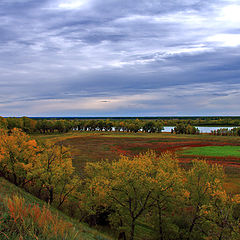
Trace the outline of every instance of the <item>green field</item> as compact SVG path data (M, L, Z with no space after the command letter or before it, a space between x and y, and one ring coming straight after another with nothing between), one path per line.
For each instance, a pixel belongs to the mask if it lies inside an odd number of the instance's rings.
M181 154L187 155L191 155L208 156L225 157L229 156L234 157L240 157L240 146L206 146L204 147L193 147L180 152L182 153Z

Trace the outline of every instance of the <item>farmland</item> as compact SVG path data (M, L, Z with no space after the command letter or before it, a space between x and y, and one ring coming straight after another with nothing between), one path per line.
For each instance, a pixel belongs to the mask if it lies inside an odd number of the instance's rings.
M213 136L205 134L199 135L178 135L166 133L155 133L151 134L143 133L113 133L109 132L101 133L97 132L91 133L68 133L60 135L41 135L35 136L39 139L47 139L69 147L73 157L73 166L75 167L78 174L84 175L84 168L87 162L96 162L105 159L113 160L118 159L121 154L130 157L145 152L150 149L156 151L157 154L167 151L175 152L177 154L182 166L188 167L192 159L205 159L211 163L217 163L223 165L226 173L226 190L231 193L240 193L240 156L237 150L240 148L240 138L231 136ZM196 150L200 148L203 152L204 149L204 155ZM215 149L217 154L212 154L212 149Z

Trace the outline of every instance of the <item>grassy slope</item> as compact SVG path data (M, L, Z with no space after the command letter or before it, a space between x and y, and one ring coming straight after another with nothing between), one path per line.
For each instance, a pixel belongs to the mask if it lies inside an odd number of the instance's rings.
M10 229L8 229L9 215L9 211L8 211L6 199L13 196L13 195L17 195L25 199L26 204L37 204L42 208L46 203L40 200L32 195L17 187L3 178L0 178L0 239L5 240L3 239L8 239L15 240L17 236L11 236L9 235ZM95 230L92 229L83 224L78 223L76 220L70 218L61 212L57 210L54 208L50 208L51 211L53 215L57 215L61 218L75 226L76 230L79 234L80 235L76 239L88 240L99 239L103 240L107 240L111 239L111 238L104 235ZM26 240L25 236L23 236ZM42 238L38 238L39 240Z

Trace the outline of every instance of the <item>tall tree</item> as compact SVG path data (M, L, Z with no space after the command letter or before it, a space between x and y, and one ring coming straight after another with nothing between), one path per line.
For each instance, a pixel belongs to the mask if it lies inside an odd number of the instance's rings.
M187 239L198 239L199 235L199 231L198 229L202 227L205 221L202 210L202 207L210 203L212 199L212 195L217 191L221 191L223 188L222 184L224 176L223 167L216 165L210 165L205 161L193 160L193 166L187 174L187 178L186 187L189 192L189 198L188 203L190 207L191 211L189 215L189 226Z
M39 192L43 190L47 192L47 200L51 205L53 202L55 198L59 207L60 207L69 195L74 191L75 191L79 183L78 177L74 175L74 169L72 165L72 159L69 150L65 147L51 144L47 143L42 148L42 153L38 157L30 173L29 171L28 177L35 179L36 184L39 188Z
M25 185L28 181L27 177L27 173L32 167L36 160L39 150L39 149L35 140L29 139L31 138L19 129L13 128L10 134L2 130L0 133L0 170L1 174L11 180L17 185Z

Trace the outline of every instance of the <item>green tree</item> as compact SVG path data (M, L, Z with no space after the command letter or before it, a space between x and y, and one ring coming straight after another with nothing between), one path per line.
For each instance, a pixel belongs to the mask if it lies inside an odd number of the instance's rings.
M27 117L23 117L21 118L22 122L22 130L27 133L32 133L34 132L36 128L35 129L36 124L36 120L33 120Z
M22 119L21 118L17 118L9 117L11 118L7 118L8 128L10 130L15 129L13 128L18 128L22 129L23 125Z
M152 133L156 132L156 123L153 121L146 121L143 126L143 131L150 133Z

